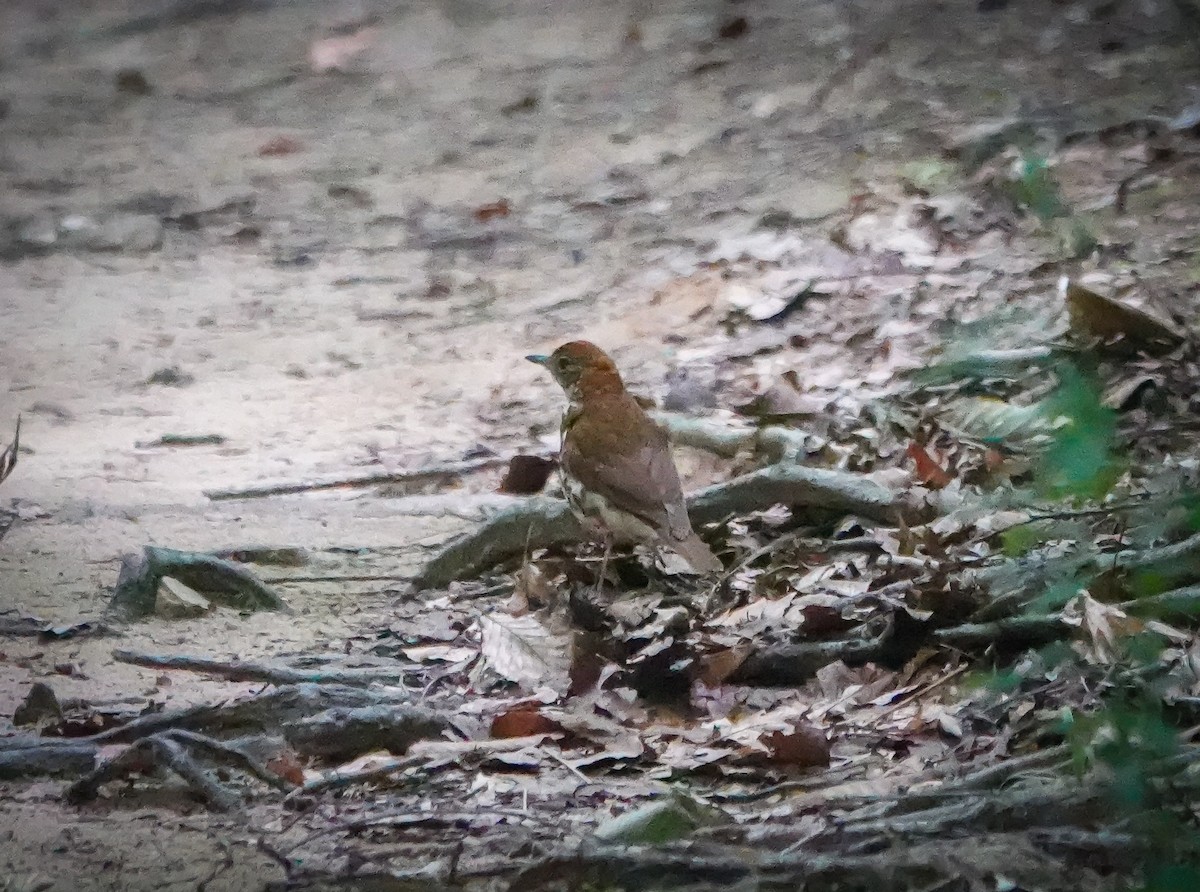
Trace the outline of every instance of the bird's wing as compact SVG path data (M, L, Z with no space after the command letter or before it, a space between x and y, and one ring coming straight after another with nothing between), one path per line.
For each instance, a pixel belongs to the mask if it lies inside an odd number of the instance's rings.
M567 440L563 453L564 468L586 488L602 496L615 507L639 518L668 538L683 539L692 533L683 498L681 483L672 458L667 437L661 429L654 425L634 448L583 456L574 437Z

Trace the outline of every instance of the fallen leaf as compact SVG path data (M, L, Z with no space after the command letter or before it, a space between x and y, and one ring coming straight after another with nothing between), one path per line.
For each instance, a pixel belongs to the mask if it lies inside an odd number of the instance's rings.
M477 654L473 648L467 647L437 644L410 647L402 649L402 654L408 659L418 663L437 662L447 662L454 663L471 659Z
M266 762L266 768L274 774L295 785L300 786L305 782L305 775L303 767L298 760L294 752L286 750L273 757Z
M568 635L551 633L532 613L518 616L494 613L480 615L479 620L482 631L482 653L489 666L502 677L531 689L548 686L561 696L566 694L570 686L569 672L571 643Z
M605 842L632 845L659 845L688 838L696 829L724 824L728 819L722 812L681 793L675 792L670 796L635 809L601 823L595 831L596 838Z
M276 136L266 141L259 147L257 154L261 157L279 157L293 154L301 150L303 146L297 139L287 136Z
M698 677L701 682L709 687L715 687L721 684L739 668L753 651L754 647L748 640L736 645L705 656L700 659Z
M534 708L525 707L513 709L496 716L490 726L490 736L495 739L502 739L532 736L532 735L561 733L564 729L561 725Z
M776 764L783 764L795 767L824 767L830 764L830 744L825 732L806 722L797 721L791 731L772 731L762 736L761 743L766 747L769 761Z
M505 199L500 199L496 201L482 205L475 209L472 215L477 222L487 222L493 219L506 217L509 216L511 208L509 202Z
M914 442L910 442L905 453L915 462L917 477L921 482L932 489L940 489L952 483L952 478L929 454L925 449Z
M1151 354L1167 352L1184 341L1183 335L1166 322L1158 319L1146 311L1090 290L1063 277L1059 285L1060 291L1066 302L1072 331L1083 337L1099 339L1106 348L1127 352L1139 349Z
M509 494L523 495L534 494L543 490L557 464L556 460L533 455L514 455L510 460L507 471L498 488L498 492Z

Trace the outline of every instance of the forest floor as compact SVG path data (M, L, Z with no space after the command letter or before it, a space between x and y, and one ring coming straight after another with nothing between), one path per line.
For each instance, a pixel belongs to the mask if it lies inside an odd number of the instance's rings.
M150 544L197 551L273 546L305 549L303 567L258 566L295 613L215 611L190 619L151 617L73 638L7 637L0 643L0 734L36 680L93 709L137 711L211 703L259 691L262 685L114 661L113 649L249 660L295 660L310 654L371 654L381 640L405 643L435 706L438 685L455 687L454 708L485 726L496 683L465 667L480 646L463 587L416 596L405 585L437 547L476 524L473 513L444 507L495 490L511 454L554 452L563 394L523 356L583 336L610 350L633 388L687 411L743 406L797 372L794 410L854 419L967 326L988 347L1025 347L1065 318L1055 282L1067 273L1111 294L1134 282L1168 313L1194 320L1200 296L1200 155L1185 116L1195 113L1200 56L1169 4L1116 5L994 4L755 2L473 2L95 1L65 6L25 0L0 4L0 442L22 414L20 464L0 488L0 609L57 626L103 621L123 556ZM460 857L531 862L664 788L668 744L650 756L443 766L404 787L287 810L267 795L218 816L177 787L148 785L76 806L62 802L68 778L0 781L0 889L250 889L287 881L298 886L397 862L429 881L453 886ZM1078 233L988 201L1010 145L1025 139L1050 161L1062 196L1100 247L1077 251ZM479 461L479 470L381 487L348 486L269 497L210 499L210 492ZM956 751L964 729L945 711L900 755L913 772ZM833 770L844 783L873 779L856 742L835 737ZM728 465L692 452L680 459L689 489L728 478ZM924 684L842 667L876 699ZM1085 882L1039 863L1041 889ZM952 700L959 667L937 689ZM391 833L364 826L392 814ZM707 800L747 809L729 792ZM901 447L889 464L912 472ZM472 882L506 879L482 867Z

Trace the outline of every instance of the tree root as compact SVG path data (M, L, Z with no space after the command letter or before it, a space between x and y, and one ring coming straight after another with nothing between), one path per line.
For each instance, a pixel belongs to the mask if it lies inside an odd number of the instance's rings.
M689 514L696 525L724 520L730 516L764 510L779 504L817 508L852 514L883 523L895 524L901 516L915 520L929 513L927 508L868 475L811 468L788 462L769 466L697 492L688 499ZM441 588L456 580L473 578L507 560L531 550L582 541L585 534L564 501L542 497L530 499L492 517L480 527L454 540L427 562L413 583L419 588Z
M255 610L263 609L291 612L285 601L243 566L205 553L189 552L147 545L140 554L128 554L123 557L118 582L109 606L110 613L122 619L130 620L153 613L159 584L163 577L169 576L202 593L211 595L239 609Z

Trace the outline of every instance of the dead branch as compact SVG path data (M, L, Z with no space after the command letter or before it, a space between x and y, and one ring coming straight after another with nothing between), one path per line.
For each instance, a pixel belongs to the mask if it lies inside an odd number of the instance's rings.
M74 803L90 801L98 795L100 787L107 782L146 772L153 767L168 769L184 780L193 792L216 811L230 811L239 803L239 797L216 780L191 756L181 740L174 736L178 732L164 732L138 741L113 758L102 763L67 789L65 798Z
M1080 560L1079 574L1102 573L1106 570L1119 570L1123 573L1148 573L1174 585L1200 580L1200 532L1182 541L1149 549L1130 549L1110 555L1096 555ZM1044 591L1057 567L1054 562L1015 561L1008 558L980 571L977 581L985 588L993 587L1006 576L1015 575L1020 580L1008 590L998 593L978 610L973 618L980 623L1013 615L1032 598ZM1188 613L1183 608L1188 595L1179 595L1177 612ZM1155 595L1163 599L1157 602L1165 610L1173 600L1163 595ZM1137 610L1148 610L1155 601L1140 598L1148 605ZM1131 608L1135 601L1128 601Z
M194 707L139 717L119 727L78 740L101 744L131 742L164 730L179 728L215 733L265 733L278 732L284 724L338 706L356 707L391 702L392 693L334 684L320 685L306 683L279 687L260 695L229 703ZM0 753L4 748L4 741L0 738Z
M4 481L11 473L17 464L19 454L21 417L18 417L12 442L4 450L0 451L0 482Z
M156 669L181 670L208 674L239 682L260 682L277 685L316 684L369 685L375 683L395 683L414 673L424 671L422 667L398 666L394 668L372 667L357 668L300 670L286 666L249 661L225 661L202 657L183 655L160 655L117 649L111 654L116 661Z
M335 489L347 489L399 483L414 485L456 478L479 471L497 467L506 463L505 459L490 457L475 460L446 463L408 470L352 474L314 480L292 481L283 481L248 487L205 491L203 495L214 501L259 498Z
M879 659L890 636L890 630L874 638L857 638L775 645L753 652L729 678L730 683L781 687L803 684L814 676L818 670L839 660L854 666Z
M1049 872L1059 872L1052 859L1025 842L1018 833L979 840L964 857L950 857L942 840L902 846L882 839L875 854L820 853L807 850L752 856L744 847L673 844L658 846L587 846L550 856L519 872L506 888L528 890L587 887L641 889L696 887L709 888L749 884L755 888L803 889L807 892L906 892L913 889L947 888L966 877L984 885L987 877L1001 873L1035 889ZM1097 888L1095 874L1085 869L1076 872L1077 882L1053 888L1084 891ZM494 872L475 871L466 877L512 874L498 863ZM373 889L401 889L400 885L371 885Z
M0 748L0 780L8 780L43 776L72 775L93 769L99 749L98 744L54 738L22 737L6 738Z
M874 638L854 638L773 645L751 653L729 679L734 683L768 686L787 686L803 684L825 666L840 660L852 666L887 658L892 635L889 630ZM934 643L974 651L997 645L1008 647L1034 646L1069 635L1074 627L1064 623L1060 614L1013 617L988 623L971 623L930 630L928 634Z
M473 741L426 740L416 742L405 756L382 760L354 770L334 769L319 777L305 783L302 792L308 794L379 780L395 773L439 759L464 760L474 758L486 757L498 752L514 752L546 742L550 735L540 734L531 736Z
M226 741L182 729L169 732L172 739L201 751L209 758L240 770L281 791L290 791L294 785L268 768L253 751L267 745L279 752L283 751L286 744L282 738L271 739L261 735Z
M431 710L409 705L380 704L354 708L337 707L283 724L283 732L288 741L298 750L310 755L346 760L368 752L384 749L395 754L404 754L417 740L437 738L450 728L449 720Z

